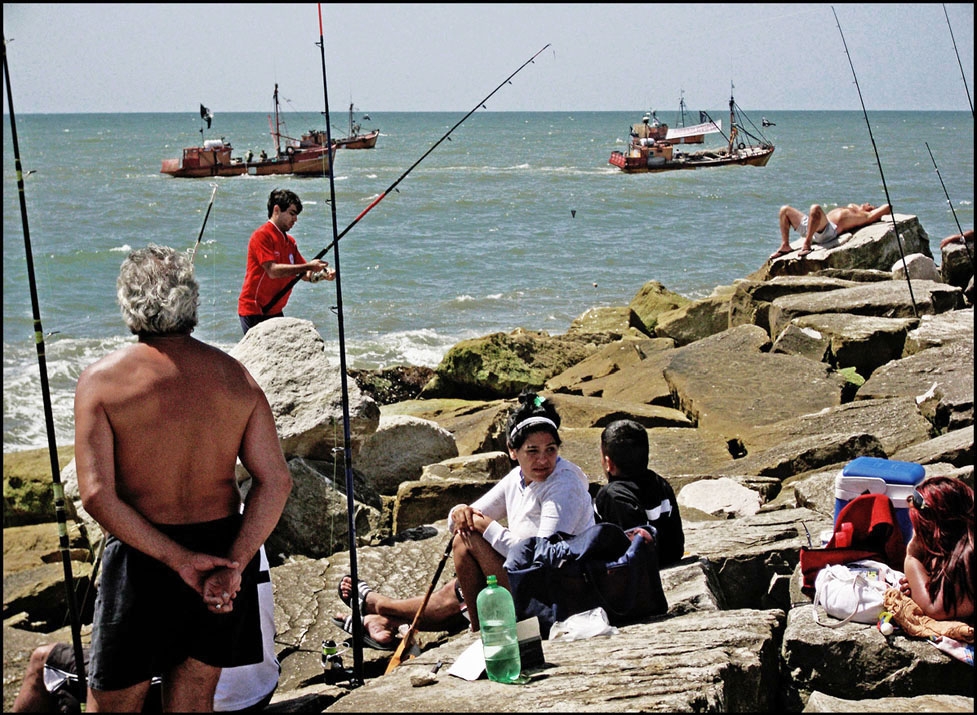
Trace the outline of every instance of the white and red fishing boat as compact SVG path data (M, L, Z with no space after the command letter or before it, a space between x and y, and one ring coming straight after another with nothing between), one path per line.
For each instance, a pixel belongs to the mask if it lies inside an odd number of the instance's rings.
M702 113L708 121L692 126L672 129L656 120L651 124L649 114L644 117L642 123L633 125L627 151L613 150L608 162L627 173L643 173L737 165L765 166L774 152L775 146L765 139L737 105L731 94L729 102L730 113L729 122L730 130L725 147L688 152L676 149L676 145L684 143L703 143L694 139L709 134L722 133L722 120L712 120L707 113ZM746 128L747 122L754 129L756 136Z
M350 102L349 109L349 127L347 136L332 140L337 148L356 149L364 149L375 148L379 134L379 129L371 130L362 134L362 126L354 120L354 105ZM364 118L369 118L366 114Z
M232 145L224 138L204 141L202 146L184 148L181 159L165 159L162 164L161 173L180 178L191 178L247 175L258 176L273 175L328 176L335 150L331 152L323 145L303 145L302 141L286 136L280 112L278 86L276 82L274 93L274 119L269 115L269 124L275 145L274 155L269 156L263 151L256 159L250 150L245 157L232 157ZM207 108L201 105L201 118L206 120L209 129L213 116Z

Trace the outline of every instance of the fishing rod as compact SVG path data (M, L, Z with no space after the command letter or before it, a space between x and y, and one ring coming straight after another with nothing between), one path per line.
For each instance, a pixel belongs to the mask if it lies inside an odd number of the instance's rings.
M906 266L903 245L895 220L895 214L886 183L879 154L856 75L851 56L846 43L842 29L833 5L831 9L836 21L846 54L848 58L854 81L858 94L879 170L887 203L891 209L889 214L897 244L904 267ZM906 269L906 280L915 317L920 317L913 292L909 271Z
M962 240L962 242L972 265L973 265L973 258L967 245L966 239L963 234L964 233L949 196L933 154L929 147L928 142L924 142L932 161L947 200L948 205L950 209Z
M370 211L378 204L431 153L446 139L450 140L450 135L478 109L484 107L486 102L504 86L511 83L512 78L528 65L534 62L537 57L551 45L547 44L519 67L474 107L452 127L356 217L342 232L335 236L332 242L314 256L319 260L331 247L341 239ZM267 311L299 281L302 277L293 277L288 284L284 287L262 308L263 312ZM334 267L338 274L338 266Z
M334 159L336 151L333 147L331 139L329 106L321 4L318 2L319 37L326 130L326 145L329 149L329 179L331 215L334 256L335 283L337 300L336 308L339 349L344 441L344 463L345 467L350 571L352 588L356 589L359 582L356 549L355 503L354 496L354 478L352 467L351 435L342 294L342 280L337 232L338 230L334 176ZM353 688L363 684L363 650L362 635L363 625L359 599L354 597L349 600L352 611L352 632L353 666L350 683ZM318 258L325 254L328 247L315 257ZM278 300L277 295L272 304Z
M84 692L86 680L81 633L81 622L75 598L68 538L64 488L61 481L52 407L46 364L45 348L33 262L23 174L12 96L10 76L6 53L6 40L4 35L3 48L3 69L8 102L12 144L14 152L18 191L24 238L27 268L33 314L34 336L39 367L42 396L53 484L54 503L59 534L59 548L62 558L66 596L68 604L75 660L77 667L79 682Z
M962 78L965 86L965 90L967 94L968 102L971 106L972 116L974 115L974 107L971 99L970 94L961 60L953 34L945 4L943 4L944 13L947 21L948 27L960 69Z
M210 213L218 187L216 183L212 185L213 189L201 227L194 247L190 257L190 262L192 264L201 241Z

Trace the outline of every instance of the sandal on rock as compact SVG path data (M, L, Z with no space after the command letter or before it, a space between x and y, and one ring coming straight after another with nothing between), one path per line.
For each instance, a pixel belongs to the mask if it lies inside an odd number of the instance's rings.
M388 644L381 644L370 636L365 625L361 623L361 643L365 646L374 649L384 651L395 651L398 645L393 641ZM337 617L331 618L332 623L347 633L353 635L353 617L351 613L345 619Z
M366 614L365 609L367 596L372 590L365 581L359 579L357 588L358 594L359 610L361 617ZM337 586L337 592L340 598L345 605L351 608L351 604L349 598L344 597L342 587L342 583L344 579L352 579L351 574L346 574L340 580Z

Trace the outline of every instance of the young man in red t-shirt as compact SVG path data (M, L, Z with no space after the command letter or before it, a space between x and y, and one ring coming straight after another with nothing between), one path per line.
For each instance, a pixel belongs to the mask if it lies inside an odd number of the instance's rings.
M273 305L267 305L297 277L307 281L335 280L335 272L326 262L316 258L307 263L299 251L295 239L288 234L302 210L301 199L293 192L286 189L274 189L268 199L268 221L253 233L248 244L246 272L238 304L238 311L243 333L258 323L268 319L281 316L292 289L287 290Z

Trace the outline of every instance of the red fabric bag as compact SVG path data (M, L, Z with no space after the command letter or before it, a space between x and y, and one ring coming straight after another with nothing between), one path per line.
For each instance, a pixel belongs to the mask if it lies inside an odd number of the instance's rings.
M802 574L802 592L813 597L815 580L818 572L827 564L842 564L857 560L868 559L880 561L899 571L903 570L906 550L893 504L886 494L863 494L851 500L839 513L834 526L835 534L825 548L814 548L802 547L800 551L800 563ZM835 543L839 533L849 533L850 529L850 545L841 548ZM850 523L850 527L842 526Z

